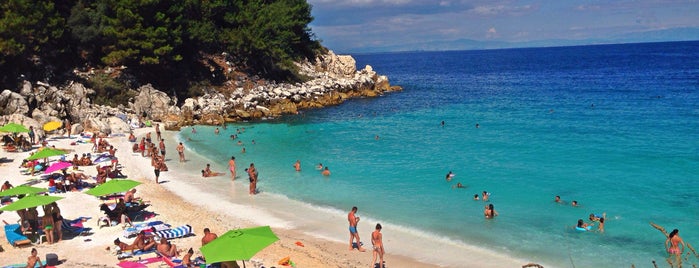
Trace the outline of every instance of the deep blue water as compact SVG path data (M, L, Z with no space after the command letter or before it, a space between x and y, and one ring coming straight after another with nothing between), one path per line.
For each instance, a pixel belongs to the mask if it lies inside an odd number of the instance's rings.
M262 193L278 194L313 205L345 211L357 205L362 215L434 236L494 250L518 258L565 267L648 267L652 259L664 263L664 237L649 225L650 220L671 229L678 228L685 241L699 243L699 50L699 42L664 43L474 51L418 52L354 55L359 69L368 64L405 90L376 98L353 100L337 106L314 110L268 122L229 125L219 138L214 138L212 127L201 127L195 141L186 145L215 159L226 159L235 154L242 175L242 167L253 161L260 171ZM586 219L589 213L607 214L606 232L602 233L579 233L571 228L579 218ZM473 195L484 190L491 192L491 201L500 215L494 220L485 220L482 213L485 202L472 200ZM247 128L240 136L247 151L244 155L228 136L241 126ZM324 178L313 167L320 162L329 167L333 175ZM581 207L552 203L554 195L560 195L566 203L577 200ZM291 167L296 159L302 160L303 172L297 173ZM448 170L457 174L450 183L444 179ZM193 136L187 129L180 133L183 140ZM467 185L465 189L452 189L457 182Z

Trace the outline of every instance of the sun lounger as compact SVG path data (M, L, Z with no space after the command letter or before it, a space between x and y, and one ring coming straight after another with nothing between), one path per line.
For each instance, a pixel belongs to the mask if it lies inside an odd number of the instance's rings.
M179 238L191 235L192 233L192 227L189 225L186 225L175 228L161 231L157 231L153 234L159 238L163 238L170 239Z
M19 247L25 245L30 245L31 241L25 236L21 233L21 228L19 224L8 224L4 226L5 230L5 234L8 241L13 247Z

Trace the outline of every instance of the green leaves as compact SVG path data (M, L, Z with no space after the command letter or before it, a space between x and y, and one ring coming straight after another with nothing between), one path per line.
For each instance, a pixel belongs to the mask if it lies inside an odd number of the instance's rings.
M284 79L292 77L293 61L306 57L311 58L320 45L314 38L308 25L313 19L310 5L304 0L89 0L67 1L29 0L2 0L0 4L0 63L0 72L31 65L31 59L38 57L45 63L59 65L69 62L79 65L125 66L152 74L148 69L168 70L177 69L179 61L189 64L200 62L201 55L227 52L253 72ZM0 74L0 81L7 78L11 74ZM23 71L14 70L14 75Z
M12 0L5 0L0 3L0 9L2 12L0 19L0 53L4 56L11 56L34 55L41 54L43 49L49 41L57 39L63 34L64 20L56 11L54 3L50 1Z

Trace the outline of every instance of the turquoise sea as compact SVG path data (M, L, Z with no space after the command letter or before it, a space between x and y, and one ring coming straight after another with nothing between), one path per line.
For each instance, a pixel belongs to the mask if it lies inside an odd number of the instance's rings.
M225 171L231 155L237 158L239 179L233 183L247 188L247 178L243 169L254 162L260 173L260 199L268 196L299 203L332 216L303 224L341 226L342 232L321 235L339 241L347 241L345 213L356 205L364 221L383 223L385 236L411 236L452 249L454 245L479 248L514 258L561 267L650 267L653 259L665 265L664 236L648 224L655 222L670 230L677 227L685 241L699 245L699 41L548 48L436 52L412 52L354 55L359 69L368 64L405 90L376 98L357 99L335 106L262 122L230 124L217 137L212 126L196 126L196 134L185 128L178 135L188 149L206 157L216 171ZM586 219L590 213L607 213L605 233L579 232L572 229L578 219ZM229 175L214 178L218 183L199 185L226 199ZM500 215L491 221L483 218L483 207L491 202ZM294 223L305 217L295 212L273 212L276 216ZM425 248L422 255L406 252L419 259L431 260L440 254ZM473 194L490 191L490 202L472 200ZM320 162L333 173L325 178L314 167ZM239 138L245 145L238 145L228 137L244 127ZM299 159L303 170L296 173L291 165ZM456 174L450 183L444 179L449 170ZM566 204L553 203L554 196L559 194ZM367 242L371 230L366 228L361 233ZM255 199L245 198L235 201L245 205ZM262 209L273 211L278 207L272 203ZM465 189L451 188L460 181ZM568 205L576 199L581 207ZM237 196L247 196L241 189ZM457 266L445 260L444 265ZM394 247L390 252L402 253Z

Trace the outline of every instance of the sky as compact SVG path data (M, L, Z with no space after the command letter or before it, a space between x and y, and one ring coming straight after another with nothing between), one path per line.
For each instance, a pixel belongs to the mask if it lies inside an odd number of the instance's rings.
M310 25L312 31L324 46L341 53L364 52L475 49L517 47L578 45L585 44L699 40L699 0L614 0L604 1L582 0L540 0L518 1L496 0L307 0L312 6L312 14L315 19Z

